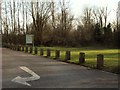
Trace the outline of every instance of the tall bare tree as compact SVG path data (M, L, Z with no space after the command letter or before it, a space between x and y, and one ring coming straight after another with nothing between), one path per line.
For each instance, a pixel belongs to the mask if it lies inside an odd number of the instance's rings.
M25 13L24 9L25 11L24 5L25 7L24 3L26 3L22 0L22 11L23 23L22 29L24 34L25 34L25 27L24 29L25 25Z
M28 4L26 0L25 4L26 2L26 9L25 10L26 14L25 12L26 16L26 33L28 33L28 22L27 24L28 20L28 17L27 19L28 15Z
M31 11L33 22L35 32L36 36L36 42L37 40L38 44L42 44L42 34L44 30L45 26L47 22L50 17L50 12L51 8L50 10L51 4L50 2L40 2L36 1L38 2L31 2Z
M102 27L106 27L107 23L107 19L110 13L110 10L108 13L108 8L107 7L103 8L105 7L101 8L99 8L95 10L93 10L93 14L95 19L97 22L95 23L100 23L100 27L102 28ZM103 26L103 25L104 25L105 26Z
M0 2L0 25L1 29L0 27L1 31L0 29L0 34L3 34L2 29L2 14L1 16L2 12L1 13L2 9L2 2Z
M82 22L83 24L84 29L83 32L85 36L85 39L88 41L92 39L92 35L93 33L92 28L94 21L93 23L94 19L93 21L93 16L92 9L87 7L87 8L84 9Z
M58 11L54 11L54 4L56 3L52 3L52 20L55 24L56 28L53 35L54 35L54 41L52 42L56 42L56 44L66 45L66 43L70 40L66 40L69 38L69 34L72 28L72 23L74 18L73 15L72 16L70 10L69 6L69 2L64 1L66 0L61 0L60 2L59 0L57 7L55 7L59 10ZM55 12L55 16L54 14Z
M13 32L16 33L16 14L15 16L16 10L16 2L13 0L13 13L14 23L13 30L14 28Z
M9 35L8 34L8 15L7 6L7 2L5 0L5 13L6 17L5 18L5 23L4 21L5 25L4 30L5 30L5 34Z
M11 0L9 6L10 4L10 10L11 22L11 31L13 31L13 12L12 3Z
M52 21L52 25L54 31L55 29L55 2L52 0L51 3L51 11Z
M108 7L104 7L106 8L103 8L103 12L104 22L104 27L108 26L107 25L107 20L109 15L111 11L108 11Z
M18 15L18 22L17 20L18 26L18 34L20 34L20 18L19 20L20 16L20 12L21 4L20 2L17 2L17 6L18 10L17 9Z

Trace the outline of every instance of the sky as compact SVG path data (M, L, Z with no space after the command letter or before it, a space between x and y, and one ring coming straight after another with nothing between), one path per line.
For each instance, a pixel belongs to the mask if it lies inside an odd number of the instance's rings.
M82 14L84 8L87 7L93 7L91 8L100 7L106 7L109 9L107 10L111 12L110 13L108 17L108 22L114 21L116 18L116 11L118 7L118 3L120 0L70 0L70 2L72 10L71 10L74 14L76 17L77 17Z
M111 12L110 13L108 17L108 22L110 22L116 20L116 12L118 5L118 3L120 0L64 0L67 2L69 1L70 3L70 8L72 9L70 9L73 14L75 17L76 18L81 16L85 7L95 8L98 7L106 7L109 9L107 10ZM0 0L1 1L8 1L8 2L11 0ZM48 0L37 0L40 1L50 1ZM30 0L22 0L25 1L32 1ZM21 0L14 0L17 1L23 1ZM60 0L56 0L54 1L58 1ZM32 0L34 1L36 0Z

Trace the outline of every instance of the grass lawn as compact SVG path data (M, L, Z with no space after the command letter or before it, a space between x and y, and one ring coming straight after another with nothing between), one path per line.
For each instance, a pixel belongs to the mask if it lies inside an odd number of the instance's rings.
M85 60L86 62L82 65L87 66L93 68L97 67L96 66L97 53L98 54L103 54L104 56L104 66L103 70L113 72L118 73L118 57L120 54L119 52L118 54L118 49L113 49L99 48L85 47L77 48L73 48L57 47L38 47L38 49L43 48L45 51L44 50L44 55L42 56L46 56L46 50L46 49L50 49L52 50L51 57L49 58L53 59L55 56L55 50L60 50L60 56L59 60L64 60L65 58L65 52L66 50L70 50L71 52L71 60L68 61L71 62L78 63L79 61L79 54L80 52L84 52L85 54ZM37 53L40 54L40 52ZM34 52L33 53L34 55Z

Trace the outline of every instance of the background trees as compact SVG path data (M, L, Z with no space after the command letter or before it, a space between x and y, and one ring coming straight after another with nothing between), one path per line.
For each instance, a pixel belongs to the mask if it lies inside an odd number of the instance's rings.
M51 2L28 2L24 1L20 2L13 2L15 1L5 2L1 3L2 9L1 25L2 23L1 29L1 33L3 37L3 42L6 43L22 45L24 44L25 46L25 35L28 34L34 34L35 44L35 45L39 45L54 46L54 45L61 46L82 46L93 45L98 44L107 45L116 46L120 43L117 42L120 41L118 37L119 37L120 30L119 26L117 22L114 23L114 27L112 27L112 22L110 23L107 22L107 18L109 17L110 11L108 11L107 7L99 8L90 8L88 7L84 8L83 13L80 18L75 18L73 14L71 13L70 8L69 2L65 2L65 0L63 0L60 2L55 2L51 0Z

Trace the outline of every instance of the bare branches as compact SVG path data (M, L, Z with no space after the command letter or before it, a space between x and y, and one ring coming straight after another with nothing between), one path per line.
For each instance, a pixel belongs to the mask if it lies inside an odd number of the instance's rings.
M111 11L108 12L108 8L106 7L104 8L99 8L95 10L93 10L93 14L95 19L97 23L100 23L100 27L103 27L103 23L105 28L107 24L107 19Z

